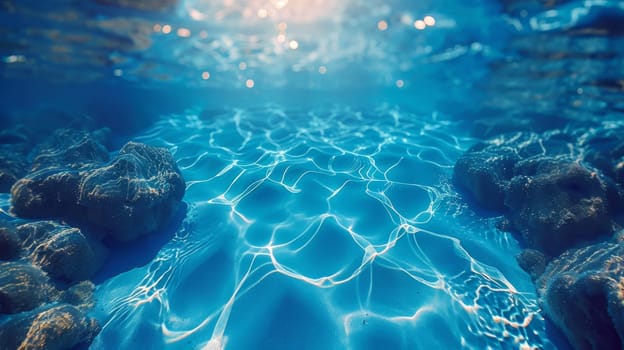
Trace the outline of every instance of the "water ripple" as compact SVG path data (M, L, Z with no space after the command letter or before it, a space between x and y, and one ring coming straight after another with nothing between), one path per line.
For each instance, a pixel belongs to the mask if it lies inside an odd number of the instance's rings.
M369 113L342 107L295 112L275 106L255 109L219 111L190 110L183 114L166 116L137 140L172 149L187 181L186 201L190 204L188 217L176 236L149 265L113 278L98 288L99 306L111 315L93 348L112 346L130 347L141 339L150 343L148 347L213 349L230 348L326 348L330 349L401 348L550 348L531 283L510 258L519 250L516 244L486 220L475 220L448 184L453 162L472 140L459 138L456 124L439 115L421 115L386 106Z

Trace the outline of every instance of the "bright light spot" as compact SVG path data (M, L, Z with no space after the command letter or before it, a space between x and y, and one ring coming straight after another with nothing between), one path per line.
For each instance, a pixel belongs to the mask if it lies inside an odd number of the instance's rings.
M434 17L430 16L425 16L423 20L424 20L424 23L428 26L434 26L436 22Z
M172 29L172 27L171 26L167 24L167 25L162 26L162 32L163 34L167 34L171 33Z
M205 344L200 348L203 350L224 350L227 342L227 338L225 337L219 336L221 337L216 337L215 339L211 339Z
M9 64L14 63L23 62L25 61L25 57L21 55L11 55L6 57L5 56L4 62Z
M295 40L291 40L289 43L289 47L293 50L295 50L299 47L299 43Z
M118 77L122 76L123 75L123 71L120 69L115 69L113 72L114 75Z
M268 13L266 9L259 9L257 12L257 16L260 18L266 18L268 15Z
M403 80L397 80L396 83L395 83L398 88L403 88L405 83L404 82Z
M286 36L283 34L279 34L276 39L278 43L284 43L286 40Z
M414 27L419 30L422 30L426 28L426 23L422 20L416 20L414 23Z
M191 33L191 31L189 29L185 28L180 28L177 30L177 34L179 37L183 37L185 38L190 37Z
M250 79L248 79L245 84L247 88L251 89L252 88L256 85L255 84L254 80Z
M477 51L478 52L483 50L483 46L482 44L477 42L473 42L470 47L473 51Z
M202 72L202 76L201 74L203 80L208 80L210 77L210 73L207 71Z
M327 73L327 68L324 66L320 66L318 70L320 74L322 74L323 75Z
M272 2L277 9L279 9L283 8L288 5L288 0L272 0Z
M240 62L238 66L240 70L245 70L247 69L247 65L246 62Z
M153 27L153 31L156 32L160 32L162 30L162 26L159 24L154 24Z
M286 22L282 22L278 24L278 29L281 31L285 31L287 28L288 27Z
M191 9L189 12L189 16L194 20L199 21L205 19L205 15L196 9Z
M387 30L388 28L388 23L384 20L380 20L377 24L377 26L378 30L383 31Z

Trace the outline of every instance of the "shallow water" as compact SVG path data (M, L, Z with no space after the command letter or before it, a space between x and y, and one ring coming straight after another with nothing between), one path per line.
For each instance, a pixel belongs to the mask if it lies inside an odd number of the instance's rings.
M122 250L114 258L117 266L99 273L94 314L104 326L90 349L381 349L542 349L569 348L560 335L543 317L532 282L513 257L521 251L517 239L495 227L496 218L484 218L473 211L450 183L455 160L473 144L500 131L563 129L591 132L591 128L622 125L621 37L608 33L572 35L564 30L589 23L595 8L623 11L618 2L566 2L553 9L531 2L458 1L392 2L345 1L186 1L172 11L151 13L85 3L81 6L62 0L52 10L31 2L2 2L3 31L9 32L1 49L4 120L43 116L50 110L89 115L101 126L111 126L121 144L128 139L170 149L187 182L185 218L137 248ZM4 213L8 210L8 198L0 197Z
M190 206L183 227L150 264L104 282L97 295L103 309L113 315L93 346L106 348L121 342L129 347L136 341L154 341L153 347L187 348L190 344L201 347L226 343L230 348L372 348L487 347L497 347L501 340L513 347L523 344L549 346L531 285L510 256L518 250L513 240L481 223L472 228L462 202L448 185L453 162L470 141L452 136L457 131L453 122L435 116L417 115L389 107L363 112L347 107L322 108L318 110L290 111L272 107L198 114L190 110L183 114L167 116L135 140L171 148L187 180L186 200Z

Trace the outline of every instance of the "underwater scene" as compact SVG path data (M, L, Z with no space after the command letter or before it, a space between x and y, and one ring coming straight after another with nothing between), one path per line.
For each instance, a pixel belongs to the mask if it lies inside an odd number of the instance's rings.
M624 2L608 0L67 0L0 0L0 350L24 349L523 349L624 349Z

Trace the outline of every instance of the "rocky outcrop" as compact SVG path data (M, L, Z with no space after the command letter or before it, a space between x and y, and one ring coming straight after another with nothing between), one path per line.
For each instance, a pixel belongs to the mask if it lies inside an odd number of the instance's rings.
M34 156L31 166L31 172L46 169L70 169L75 170L88 169L96 164L109 161L109 153L103 145L102 133L106 132L102 130L91 133L82 130L66 129L58 129L47 139L36 147L33 152Z
M576 349L621 349L624 341L624 245L612 237L622 223L624 193L619 172L624 154L624 139L621 130L609 128L595 128L582 135L557 131L540 134L522 133L502 135L472 147L456 163L453 179L456 186L473 205L502 216L501 227L513 232L526 249L517 258L519 265L529 273L534 281L546 315L561 328Z
M5 223L0 223L1 227L0 228L0 260L11 260L15 258L19 255L20 251L20 240L18 236L15 232L5 225L8 225Z
M473 147L460 158L455 165L453 181L457 187L463 191L475 202L483 208L495 211L505 211L505 195L509 186L509 182L513 175L513 171L515 164L521 159L513 148L495 149L484 144L480 144Z
M100 242L84 234L80 229L57 223L53 221L44 221L28 223L18 226L16 230L26 256L31 262L46 271L50 277L71 283L91 278L102 265L107 251Z
M612 225L605 185L596 173L573 160L544 157L519 162L514 168L514 176L511 180L505 198L505 206L509 209L506 215L511 223L512 230L520 235L527 247L538 250L549 256L555 256L563 252L564 250L612 233Z
M456 187L478 206L493 211L495 215L504 215L509 229L518 236L526 247L540 251L548 257L553 257L568 249L613 233L614 215L618 210L621 200L621 191L611 179L580 159L580 151L573 152L574 135L518 133L501 137L477 145L468 150L456 163L453 178Z
M130 142L121 149L118 156L108 165L85 172L80 180L76 204L80 209L84 208L88 223L104 229L115 238L122 241L131 240L141 235L156 231L164 226L178 209L185 191L185 183L171 154L166 150L137 143Z
M547 269L535 282L546 313L564 332L576 349L621 349L624 344L624 246L621 242L613 243L609 242L592 245L579 249L567 251L549 264Z
M89 344L99 331L99 325L94 319L87 317L81 309L71 305L64 304L57 306L50 307L38 312L25 313L13 318L0 326L0 343L3 349L37 349L56 350L69 349L83 343Z
M39 268L28 263L16 262L0 262L0 313L11 314L32 310L44 303L48 303L55 299L57 291L50 283L48 276Z
M87 316L87 312L93 305L92 297L94 285L85 279L93 276L103 261L101 256L96 256L97 244L88 240L79 229L70 227L51 221L26 223L18 226L6 224L2 231L11 238L14 245L11 256L12 261L0 261L0 349L67 349L82 343L89 343L99 330L97 321Z
M127 241L158 230L168 223L178 209L185 191L185 184L180 172L170 153L166 150L142 144L131 142L125 145L110 163L105 162L108 158L103 146L85 133L78 134L63 130L56 133L55 137L59 139L50 141L38 149L38 154L33 160L32 172L14 184L11 191L12 211L18 216L28 218L61 218L93 226L121 241Z
M90 343L99 331L98 322L87 315L93 304L92 296L94 287L90 281L106 261L108 250L102 242L104 238L111 237L119 241L128 241L163 229L178 210L185 191L185 184L173 158L167 150L138 143L128 142L111 161L105 145L109 133L105 130L91 132L75 129L59 129L39 143L20 148L20 152L0 155L0 184L11 184L12 213L24 219L47 219L41 221L15 220L0 223L0 349L66 349ZM13 164L18 164L11 178L4 176ZM6 136L4 141L21 142L22 138ZM3 155L12 162L3 162Z

